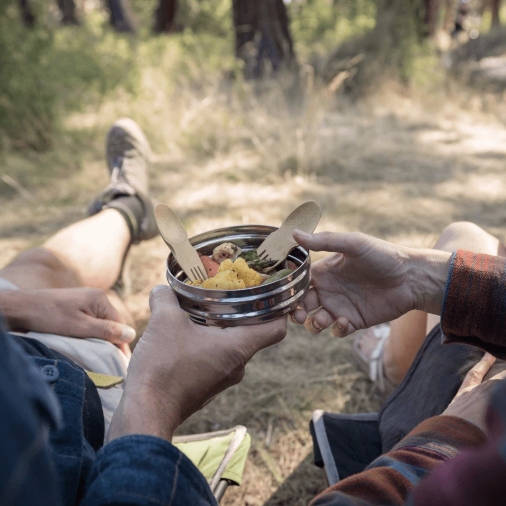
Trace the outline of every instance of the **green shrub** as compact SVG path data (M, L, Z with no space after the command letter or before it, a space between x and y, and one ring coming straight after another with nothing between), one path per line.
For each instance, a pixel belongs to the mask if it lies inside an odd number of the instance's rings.
M118 36L103 26L106 21L98 16L88 16L85 26L64 28L48 26L49 15L42 4L36 3L38 23L30 29L23 26L16 0L5 0L0 3L0 149L8 147L42 150L49 148L61 130L64 115L100 101L103 96L119 86L133 92L138 78L135 42L126 36Z

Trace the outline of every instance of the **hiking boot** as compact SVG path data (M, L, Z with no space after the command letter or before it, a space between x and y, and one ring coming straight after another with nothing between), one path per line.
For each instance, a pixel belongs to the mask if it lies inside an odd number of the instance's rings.
M89 216L95 215L105 208L113 208L120 212L126 221L131 233L131 244L137 244L142 241L154 238L158 233L154 214L153 205L149 197L149 191L148 172L152 155L149 143L142 130L136 122L128 118L123 118L116 121L108 132L106 144L106 157L111 179L107 186L90 205L88 212Z

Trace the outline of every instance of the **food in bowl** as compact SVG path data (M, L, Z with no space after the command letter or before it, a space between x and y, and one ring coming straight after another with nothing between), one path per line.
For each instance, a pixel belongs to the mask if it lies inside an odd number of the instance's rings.
M218 290L206 289L186 283L187 277L172 252L167 258L167 280L178 297L181 308L189 314L189 318L195 323L220 327L233 327L247 325L254 325L277 319L294 310L299 304L310 286L310 266L311 262L308 251L299 246L289 253L285 264L287 268L296 269L293 273L276 282L264 283L258 287L235 290ZM232 243L242 249L243 254L259 248L265 239L277 229L273 227L260 225L239 225L209 231L190 238L190 242L200 254L212 258L214 249L224 243ZM278 272L270 272L269 276Z
M257 250L244 251L233 243L227 242L221 244L214 249L211 256L199 255L209 277L205 280L186 281L187 284L205 289L222 290L235 290L258 287L258 286L280 280L292 273L297 267L294 263L286 260L276 267L274 261L260 259Z

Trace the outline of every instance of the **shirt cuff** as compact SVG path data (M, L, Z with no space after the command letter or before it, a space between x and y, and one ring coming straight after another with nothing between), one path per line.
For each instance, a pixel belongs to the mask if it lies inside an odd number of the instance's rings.
M168 441L155 437L143 435L130 435L118 438L107 444L98 452L88 480L86 494L82 504L86 506L95 506L103 504L141 505L152 504L156 505L169 504L173 506L208 506L217 504L206 480L190 460Z
M441 318L442 329L444 334L443 343L447 344L455 342L471 345L492 353L500 358L506 358L506 342L504 338L506 327L506 259L501 257L480 254L459 250L453 256L446 289Z

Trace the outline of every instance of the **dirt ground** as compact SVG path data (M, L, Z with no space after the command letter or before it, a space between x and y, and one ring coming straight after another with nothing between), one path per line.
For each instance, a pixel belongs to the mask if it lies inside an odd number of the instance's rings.
M191 234L227 225L253 223L278 225L290 209L311 198L321 204L324 213L318 230L346 231L359 230L400 244L430 248L443 228L452 221L470 220L503 239L506 229L506 177L506 128L492 116L477 115L452 108L429 112L409 99L399 97L389 104L329 113L313 134L311 152L304 169L291 170L282 149L273 150L261 138L240 150L236 149L209 157L187 158L175 149L157 155L152 175L152 188L155 199L175 209ZM377 411L383 400L356 366L351 353L351 340L337 340L326 332L316 338L291 324L286 341L257 355L248 367L245 380L216 399L184 425L182 432L217 430L239 424L248 426L253 443L242 487L228 490L223 503L228 506L304 505L325 486L324 474L311 464L312 446L308 426L312 411L319 408L344 413ZM4 265L21 250L35 245L65 225L83 217L85 206L108 179L99 148L106 126L99 123L83 141L84 148L78 154L27 156L11 155L2 162L0 188L0 265ZM130 270L134 294L126 301L141 333L149 316L148 293L155 284L164 283L164 263L168 250L160 238L132 248ZM309 137L302 135L301 146L293 148L297 155L309 142Z

